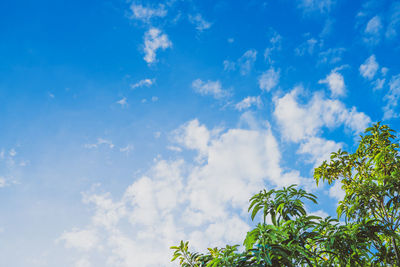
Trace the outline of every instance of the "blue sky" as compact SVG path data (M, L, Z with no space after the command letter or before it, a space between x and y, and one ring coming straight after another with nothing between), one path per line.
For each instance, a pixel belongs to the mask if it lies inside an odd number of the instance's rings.
M145 1L4 1L0 3L0 59L0 202L0 266L70 266L79 267L102 266L172 266L168 247L182 240L190 240L193 248L201 251L208 247L240 243L252 224L246 211L249 197L263 188L271 189L296 183L318 195L320 206L306 206L309 211L323 216L335 214L336 203L343 193L338 185L316 187L312 177L313 168L339 148L354 151L359 134L372 123L382 121L399 131L400 65L400 1L289 0L267 1L197 1L193 0Z

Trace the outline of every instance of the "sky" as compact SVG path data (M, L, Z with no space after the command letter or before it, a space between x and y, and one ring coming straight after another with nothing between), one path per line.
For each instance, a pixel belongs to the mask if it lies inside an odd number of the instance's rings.
M263 189L271 189L296 184L318 196L319 205L307 204L307 211L320 216L335 216L336 203L344 196L339 184L315 186L312 170L339 148L353 153L365 128L380 121L400 131L400 1L379 0L357 1L331 0L189 0L143 1L136 0L36 1L0 1L0 229L0 266L99 267L172 266L169 247L189 239L192 250L203 251L208 247L242 244L246 232L257 223L250 220L247 211L249 197Z

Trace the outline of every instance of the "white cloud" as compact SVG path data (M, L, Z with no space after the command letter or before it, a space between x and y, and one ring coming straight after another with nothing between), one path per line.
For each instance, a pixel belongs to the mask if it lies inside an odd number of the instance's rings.
M247 51L238 59L238 63L240 70L241 75L245 75L249 74L256 60L257 55L257 51L253 49L251 49Z
M97 138L97 142L95 143L89 144L85 144L84 147L90 149L98 148L99 146L103 145L107 146L111 149L114 148L114 143L113 145L112 141L105 139L101 138Z
M210 95L217 99L230 95L227 91L222 89L222 86L219 80L215 81L210 81L209 79L206 83L200 79L197 79L192 82L192 87L196 93L198 93L201 95Z
M160 49L163 50L173 46L167 35L162 33L159 29L153 27L148 30L145 34L144 39L144 54L145 52L144 60L149 64L154 63L156 60L156 51Z
M80 230L76 228L69 232L64 232L61 236L57 241L64 241L67 248L73 248L84 251L88 251L98 246L99 240L97 234L94 230L88 229L90 230Z
M322 84L327 84L331 92L331 94L333 97L344 96L346 93L346 89L343 76L335 70L333 70L324 80L320 80L319 83Z
M212 23L209 22L204 19L200 14L197 14L193 16L191 15L189 15L189 21L196 26L196 29L200 32L201 32L211 27Z
M361 75L365 78L369 80L372 80L374 77L376 73L379 68L379 64L376 61L375 55L371 55L370 57L366 59L366 61L362 64L360 65L359 70Z
M364 42L365 42L370 45L375 45L379 43L381 38L381 34L383 27L382 22L380 16L377 15L370 19L367 24L364 31Z
M341 182L337 180L334 184L329 190L329 195L334 198L335 198L340 201L341 200L343 200L345 196L345 191L341 188L342 184Z
M11 150L10 148L9 155L11 157L15 157L17 153L15 149L13 147Z
M330 48L325 51L320 52L318 56L319 56L319 63L326 63L333 64L341 61L343 56L343 53L347 50L344 48L338 47L340 48Z
M84 258L81 259L75 262L75 267L90 267L92 266L88 259Z
M120 107L124 107L123 108L127 106L128 105L127 100L126 96L125 98L124 96L123 98L119 100L116 102L118 104L122 106Z
M129 154L134 148L134 146L130 144L129 144L124 147L122 147L118 150L121 152Z
M397 36L400 25L400 2L394 2L391 7L390 12L389 23L385 34L386 38L390 39L394 39Z
M264 57L268 62L272 64L273 63L272 56L273 52L278 51L280 51L282 48L282 36L277 33L278 32L273 31L272 34L272 35L269 41L270 45L265 49L264 53Z
M224 60L223 63L225 72L226 71L232 71L236 69L237 65L240 70L240 74L242 75L246 75L250 73L253 66L256 60L257 56L257 51L253 49L250 49L245 52L237 61L238 62L228 60Z
M165 5L160 4L157 8L146 7L142 5L134 3L130 6L130 8L132 12L132 18L143 21L144 22L149 22L151 18L158 17L164 17L167 15L167 11L164 6Z
M226 60L223 61L224 69L226 71L232 71L236 69L236 63L232 61Z
M304 13L307 13L318 12L322 14L327 13L329 13L333 6L335 5L336 1L334 0L298 0L298 8L302 9Z
M206 160L202 162L188 162L178 159L168 161L158 158L149 171L137 179L128 187L120 198L107 194L84 193L84 202L95 205L95 211L90 224L81 230L77 229L63 233L59 239L68 247L77 248L87 255L101 255L112 266L132 267L137 266L175 266L170 262L171 252L168 248L182 240L190 240L193 249L201 251L208 247L223 246L227 243L241 243L249 227L246 222L248 217L247 210L249 197L263 188L267 182L277 187L294 183L303 184L310 180L301 177L297 171L284 171L280 165L281 154L276 140L269 128L256 130L230 129L223 132L207 128L196 120L192 120L181 126L178 130L173 132L174 138L183 148L192 150L196 153L205 155ZM237 210L241 211L238 215Z
M235 108L240 111L244 110L245 109L249 108L254 105L258 107L259 107L263 104L262 103L260 96L248 96L241 101L235 105Z
M312 38L310 38L298 47L295 50L296 55L301 56L305 55L307 53L310 55L312 55L315 47L318 42L316 39Z
M147 78L142 80L141 80L136 83L130 85L131 89L134 89L142 87L149 87L155 83L155 79L151 79Z
M389 92L385 95L384 100L388 103L384 106L383 111L384 109L384 114L383 119L385 119L398 118L400 115L396 110L399 101L400 95L400 74L398 74L394 76L393 75L389 83Z
M6 186L7 186L7 182L5 178L0 176L0 188L2 188Z
M346 108L344 104L339 100L325 99L321 93L315 93L309 102L303 105L299 103L300 101L298 98L300 88L296 88L284 96L274 98L275 108L274 113L281 130L283 138L295 142L304 142L304 140L314 137L320 134L323 127L333 128L344 125L355 134L362 132L368 126L371 121L369 117L363 113L357 111L354 107L350 109Z
M198 150L201 154L205 154L208 150L208 146L210 139L211 134L208 130L204 125L200 125L199 120L195 119L183 125L174 132L174 141L184 146L188 149Z
M280 76L280 69L276 70L272 67L260 75L258 79L259 85L260 88L268 92L272 89L276 87L278 85Z
M311 137L302 142L297 152L301 154L305 154L310 156L309 162L313 163L315 167L319 166L324 160L329 160L331 153L336 151L341 148L343 145L334 141L318 137Z

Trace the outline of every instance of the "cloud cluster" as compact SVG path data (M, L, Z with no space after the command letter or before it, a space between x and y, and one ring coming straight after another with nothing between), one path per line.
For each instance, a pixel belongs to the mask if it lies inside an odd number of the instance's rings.
M107 193L88 192L83 194L83 202L94 207L91 223L81 229L75 228L62 234L58 240L69 248L77 250L79 260L90 266L90 260L101 254L111 266L167 266L171 256L168 247L183 239L192 241L192 246L198 250L203 250L208 246L223 246L227 243L241 243L244 235L249 229L247 222L247 209L249 196L265 187L266 182L272 186L285 186L293 183L304 184L308 180L301 177L297 171L284 171L280 165L281 156L277 141L269 128L256 130L230 129L222 132L211 130L197 120L191 120L172 133L176 144L185 150L192 150L206 160L189 162L178 158L170 160L157 159L151 169L144 175L135 180L125 191L120 199Z
M274 102L275 106L274 115L280 128L283 139L300 144L298 153L303 154L307 154L311 157L310 161L316 164L328 158L329 153L342 146L340 144L320 137L324 128L333 129L343 125L349 130L355 134L362 132L371 122L370 118L366 114L357 111L354 107L349 109L340 101L336 99L327 99L321 93L316 92L306 104L300 104L301 101L299 97L302 88L295 88L290 92L281 97L275 97Z
M160 29L152 27L145 33L144 40L144 46L143 50L145 54L144 59L148 64L154 63L156 60L156 51L160 49L163 50L168 49L166 48L172 47L172 42L171 42L166 34L162 33Z

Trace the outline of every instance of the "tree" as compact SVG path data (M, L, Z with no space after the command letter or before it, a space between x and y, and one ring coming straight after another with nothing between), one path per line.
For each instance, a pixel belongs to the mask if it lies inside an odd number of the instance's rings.
M345 191L345 196L338 206L338 217L344 216L346 222L342 223L331 217L323 218L307 214L303 201L307 200L317 204L316 196L298 188L294 185L281 189L267 191L263 190L250 199L249 213L253 221L259 213L262 219L253 230L248 232L243 243L244 247L243 251L239 251L239 245L228 245L224 248L209 248L206 254L189 252L188 243L181 241L180 245L171 247L174 251L172 261L179 259L181 266L319 266L375 266L400 265L398 248L400 216L400 169L399 145L395 140L394 131L387 126L378 124L367 129L355 153L351 154L340 150L332 155L329 162L325 161L315 170L314 177L317 183L324 180L330 184L336 180L342 183L342 187Z
M396 262L400 267L400 252L398 246L400 235L399 227L400 223L400 167L399 144L396 140L395 131L386 126L379 123L365 130L365 136L361 136L361 140L355 153L350 154L340 150L336 153L332 153L331 159L329 163L325 161L322 165L315 169L314 177L317 183L321 180L326 181L330 184L336 180L340 181L345 192L344 200L340 201L337 210L339 218L343 213L347 223L353 222L363 224L368 217L374 219L374 225L379 231L379 240L371 240L371 244L378 253L375 254L376 261L383 261L393 265Z

